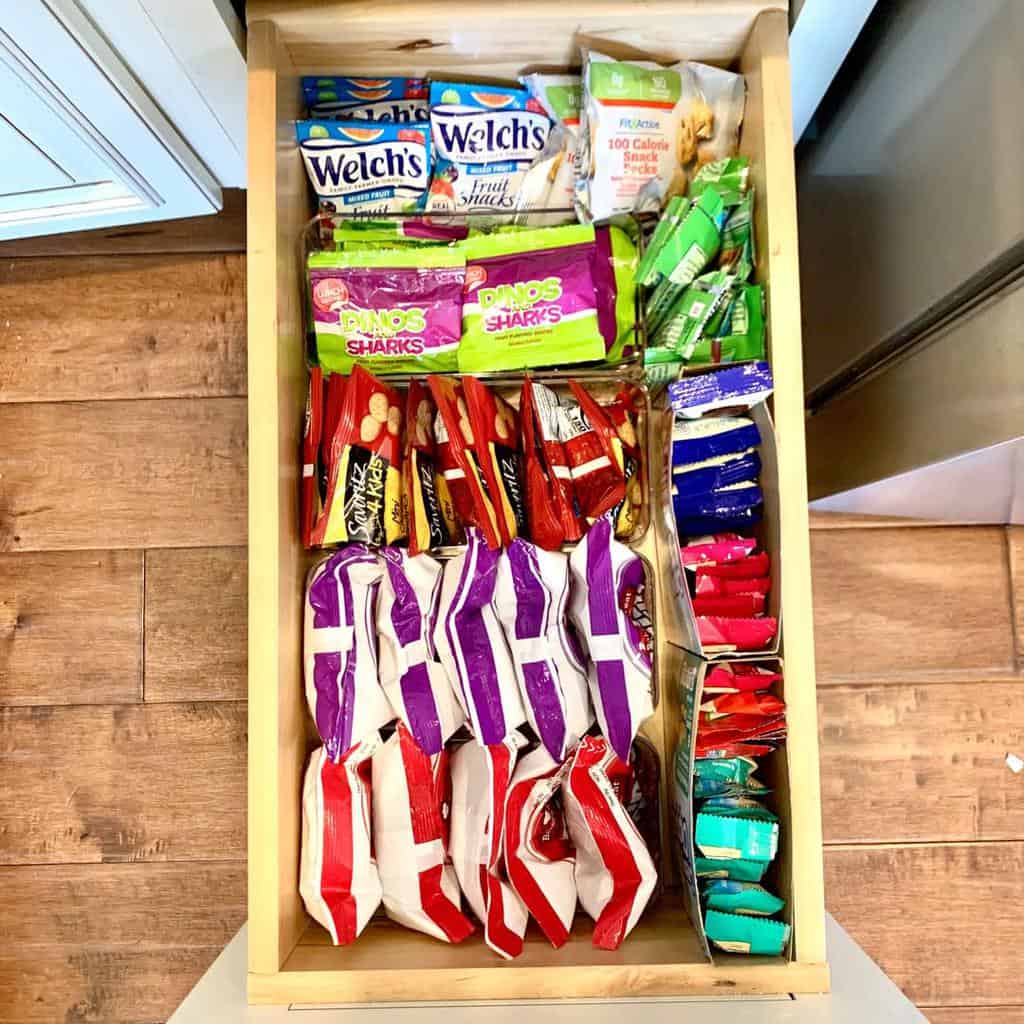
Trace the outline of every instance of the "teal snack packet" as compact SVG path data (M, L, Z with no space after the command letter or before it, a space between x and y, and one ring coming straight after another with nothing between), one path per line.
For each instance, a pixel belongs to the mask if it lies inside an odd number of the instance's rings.
M602 360L606 355L605 341L600 331L592 268L596 249L593 225L571 225L472 237L459 246L467 261L465 292L463 302L463 334L459 350L458 369L468 373L521 369L540 366L558 366Z
M695 842L704 856L724 860L738 859L768 862L774 859L778 848L779 827L777 820L769 821L751 818L721 815L701 811L696 817Z
M695 199L710 189L717 191L727 207L736 205L748 191L750 166L748 157L736 156L706 163L695 173L688 190L688 194L691 199Z
M701 856L697 855L694 861L694 868L696 875L700 878L727 878L742 881L757 882L761 880L768 867L768 862L751 861L738 858L725 859Z
M709 940L717 947L726 952L780 957L790 937L790 926L782 922L743 915L731 914L709 908L705 918L705 929Z
M734 273L740 281L748 280L754 268L755 260L754 228L753 221L754 192L752 188L733 209L724 225L717 264L719 269Z
M734 757L732 758L697 758L694 762L694 774L700 777L716 779L744 784L757 768L757 763L754 759L746 757Z
M703 889L703 895L708 908L726 913L765 917L780 913L786 903L757 883L737 881L730 879L711 879L706 882Z
M661 318L656 321L653 327L655 345L669 347L675 350L682 359L690 361L698 341L701 337L707 324L721 304L728 299L734 278L725 272L716 271L699 278L691 284Z

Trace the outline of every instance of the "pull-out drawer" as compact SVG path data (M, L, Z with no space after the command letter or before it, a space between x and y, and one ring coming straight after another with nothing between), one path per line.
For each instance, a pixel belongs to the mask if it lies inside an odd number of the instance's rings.
M471 0L442 4L382 0L376 3L256 1L249 8L249 212L248 216L250 499L249 991L252 1002L338 1002L814 992L826 990L821 842L806 493L799 302L786 13L757 0L575 4L527 0L507 8ZM299 541L298 503L305 376L299 248L300 229L313 213L301 160L295 149L293 121L301 115L299 77L305 73L430 74L513 78L526 67L567 68L578 64L578 45L595 40L614 54L703 60L736 67L746 75L748 94L741 148L751 158L757 197L757 278L767 285L769 347L776 385L773 409L777 449L779 590L790 739L773 778L782 831L776 878L794 934L787 958L717 956L709 963L671 883L616 953L591 948L589 922L580 919L569 944L556 951L531 930L520 958L502 962L476 937L451 947L379 919L351 947L335 948L303 909L298 890L302 773L315 739L303 699L301 644L302 585L309 560ZM662 779L671 784L673 739L678 733L678 701L664 698L645 731L662 757ZM663 638L657 655L662 694L677 684L683 668L676 650ZM670 619L669 573L656 570L660 621ZM656 566L666 551L651 531L643 552ZM666 828L662 863L671 865L671 832Z

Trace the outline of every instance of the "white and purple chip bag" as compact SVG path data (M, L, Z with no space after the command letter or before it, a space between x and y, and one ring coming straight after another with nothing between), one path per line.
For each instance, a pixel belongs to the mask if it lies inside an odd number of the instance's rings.
M452 688L452 683L435 650L433 636L441 587L442 566L428 555L410 556L404 549L386 548L379 552L384 565L377 606L380 683L391 705L427 756L440 753L445 742L465 722L465 716Z
M304 605L304 668L306 700L329 758L335 761L355 744L371 737L396 716L379 683L376 650L376 601L383 570L379 557L362 544L349 544L313 568L309 574Z
M434 633L435 646L442 664L447 671L476 741L484 746L502 743L524 722L526 717L505 635L494 608L494 600L501 550L489 549L481 531L469 528L465 551L447 562L443 574L440 600Z
M646 604L646 570L640 557L614 538L612 523L606 516L596 520L570 557L571 585L570 616L589 656L588 680L599 726L614 752L625 762L629 761L630 747L639 727L654 711L652 670L653 626Z
M569 596L569 558L561 552L545 550L517 537L499 560L494 606L505 632L528 721L552 757L560 763L593 722L593 714L589 699L585 661L576 639L570 632L566 619Z

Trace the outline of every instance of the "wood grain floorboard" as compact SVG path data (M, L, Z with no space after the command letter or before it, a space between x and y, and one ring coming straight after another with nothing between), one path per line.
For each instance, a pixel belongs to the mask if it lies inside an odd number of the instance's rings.
M914 1002L929 1005L985 1005L1014 1004L1020 1000L1021 986L1019 955L1020 908L1024 903L1024 842L851 848L832 847L825 850L826 902L829 910Z
M1009 1005L989 1007L968 1006L922 1007L922 1011L932 1024L1024 1024L1024 1005Z
M143 578L142 553L129 551L91 551L0 554L0 705L44 705L134 702L142 699L142 650Z
M845 529L855 528L862 529L912 528L952 525L946 521L921 519L898 516L889 516L820 511L812 509L809 512L809 525L812 530Z
M247 693L247 552L245 548L157 549L146 553L145 670L145 701L245 699Z
M17 708L0 709L0 865L192 860L244 860L246 848L246 709L243 703L194 703L190 704Z
M1005 753L1020 746L1024 737L1024 683L1014 681L977 686L965 680L954 683L821 688L818 698L824 840L835 843L1024 839L1024 781L1005 765Z
M955 680L1014 673L1014 658L1009 576L1004 531L999 527L932 528L812 531L811 537L818 685L864 680L892 681L929 677Z
M0 262L0 402L51 401L159 397L239 396L246 392L245 259L239 254L182 255L172 256L93 257L70 261L31 259ZM55 318L55 302L73 311L74 328L69 330L66 318Z
M42 404L0 405L0 434L4 448L4 466L0 482L0 551L236 545L246 541L246 403L244 399L185 399Z

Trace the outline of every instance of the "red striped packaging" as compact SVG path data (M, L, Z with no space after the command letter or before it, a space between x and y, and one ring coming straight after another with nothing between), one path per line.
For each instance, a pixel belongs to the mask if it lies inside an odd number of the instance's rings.
M560 792L568 764L562 769L544 747L540 746L520 760L515 769L506 806L504 840L505 863L511 885L554 948L559 948L568 940L577 902L574 850L569 839Z
M395 732L373 755L374 842L386 915L400 924L446 942L458 943L474 931L473 923L462 913L459 885L447 853L448 833L446 816L450 783L447 751L431 757L422 750L404 724L399 722Z
M484 925L486 944L503 958L510 959L521 954L528 915L525 906L507 882L503 869L502 840L507 798L521 736L514 732L506 741L485 747L471 741L460 746L451 755L452 789L450 847L452 859L460 885L472 910Z
M593 946L614 951L637 923L656 887L657 871L645 844L616 793L629 790L631 767L617 757L602 737L587 736L582 740L571 763L563 795L569 835L576 848L575 878L580 902L594 921Z
M349 945L361 933L381 902L382 891L371 840L371 758L378 741L374 738L354 745L336 763L330 760L323 746L312 753L306 773L303 794L303 820L300 874L300 893L310 915L326 929L335 945Z

